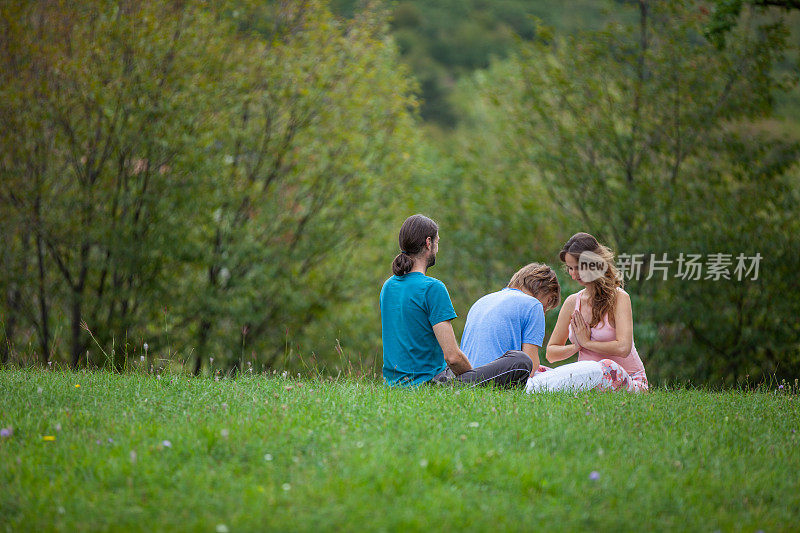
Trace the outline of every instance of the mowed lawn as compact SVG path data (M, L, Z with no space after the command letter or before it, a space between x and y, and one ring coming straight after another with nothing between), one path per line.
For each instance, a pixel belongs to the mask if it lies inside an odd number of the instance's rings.
M392 391L376 381L303 379L247 375L218 381L184 376L31 370L0 370L0 450L0 531L64 530L223 531L297 530L594 531L688 530L699 531L797 531L800 526L800 468L798 395L787 392L659 390L643 395L596 393L524 395L521 391L436 388Z

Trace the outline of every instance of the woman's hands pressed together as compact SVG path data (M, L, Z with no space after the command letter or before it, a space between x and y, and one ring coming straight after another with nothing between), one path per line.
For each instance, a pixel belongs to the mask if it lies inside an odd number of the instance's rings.
M590 341L591 331L580 311L576 309L572 314L570 324L575 335L578 344L583 346Z

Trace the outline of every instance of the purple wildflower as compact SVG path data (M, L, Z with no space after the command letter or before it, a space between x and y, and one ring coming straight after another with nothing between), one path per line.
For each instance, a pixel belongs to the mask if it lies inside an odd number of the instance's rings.
M598 471L592 471L589 476L589 479L593 481L597 481L600 477L600 475Z
M4 428L0 429L0 437L6 438L11 437L13 433L13 429L11 428Z

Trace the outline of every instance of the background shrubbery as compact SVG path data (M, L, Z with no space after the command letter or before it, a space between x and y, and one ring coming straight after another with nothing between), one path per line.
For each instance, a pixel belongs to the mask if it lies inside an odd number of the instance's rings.
M124 366L126 359L146 355L183 362L197 373L213 358L231 371L250 363L258 368L379 369L381 351L377 293L397 249L396 232L406 215L423 211L441 225L441 254L431 274L446 282L458 311L457 332L470 305L484 293L501 288L520 265L535 260L556 265L559 246L575 231L591 231L621 254L762 254L758 281L631 280L636 341L652 381L732 382L769 375L790 378L800 372L800 305L792 295L800 265L796 211L800 181L800 99L796 88L799 11L744 2L597 3L404 1L389 6L348 2L172 2L88 0L70 5L32 2L0 6L0 222L4 241L0 251L1 362ZM563 275L564 295L579 289Z

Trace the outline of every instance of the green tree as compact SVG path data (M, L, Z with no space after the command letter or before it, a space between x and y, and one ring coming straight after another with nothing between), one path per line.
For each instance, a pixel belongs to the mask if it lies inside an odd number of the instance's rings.
M781 8L785 10L800 10L800 2L796 0L716 0L712 15L706 27L706 35L720 47L724 46L725 42L725 35L733 29L739 22L742 11L746 4L756 7L765 8Z
M409 153L416 141L410 109L416 106L407 72L396 62L396 53L387 36L381 11L366 10L349 22L337 21L321 3L310 2L274 11L275 32L266 39L253 38L242 44L240 69L242 82L231 97L231 108L220 120L215 154L225 166L215 179L215 206L203 221L199 246L208 251L189 277L187 316L197 316L197 354L194 371L200 371L201 354L236 355L227 362L235 367L255 356L264 365L273 366L286 351L287 338L304 339L303 330L341 301L363 276L352 262L364 241L386 218L399 182L407 178ZM319 345L311 338L302 344L310 351Z
M703 36L709 12L694 2L655 3L639 1L637 25L611 24L604 30L561 39L541 29L537 43L525 45L511 67L495 66L490 80L483 84L483 101L493 105L513 129L512 151L525 155L563 212L575 218L569 232L589 230L623 254L641 253L646 259L664 252L755 254L759 244L770 248L761 268L786 273L795 267L795 260L786 258L792 230L776 227L778 221L787 222L786 202L792 202L791 183L796 183L797 144L780 138L746 137L749 122L770 113L772 91L779 86L772 68L784 53L787 30L780 15L750 10L742 14L733 39L722 49ZM637 338L654 377L733 378L745 375L749 361L768 372L782 358L786 373L798 366L796 326L774 328L767 343L757 333L771 317L749 292L784 287L762 279L761 284L712 283L633 281L628 286L636 298ZM765 221L759 217L767 205L779 207ZM756 232L755 219L767 224ZM746 179L747 172L759 177L757 182Z
M123 2L96 1L70 5L54 5L37 3L3 4L2 109L4 124L0 198L4 210L12 209L16 224L12 227L11 254L22 264L36 265L38 312L35 323L40 336L44 361L50 357L50 322L65 317L70 338L69 361L76 366L90 344L80 325L91 324L103 339L135 329L152 318L151 303L163 292L164 276L176 258L170 237L185 232L195 180L193 151L199 123L210 102L205 81L219 59L198 51L213 50L221 28L209 13L189 3Z
M29 3L2 6L2 79L0 111L4 126L0 156L0 218L6 229L0 263L8 273L2 281L3 361L8 358L11 347L35 338L43 360L64 352L61 332L68 331L68 362L105 364L84 326L116 364L121 365L120 352L132 356L145 341L159 355L174 348L194 354L197 371L208 353L231 366L240 365L244 352L271 366L284 351L288 331L299 341L309 323L339 306L375 270L352 267L371 253L361 250L396 204L416 144L414 88L387 34L384 11L369 7L346 23L333 17L324 2L273 3L247 2L138 2L99 0L72 5Z

